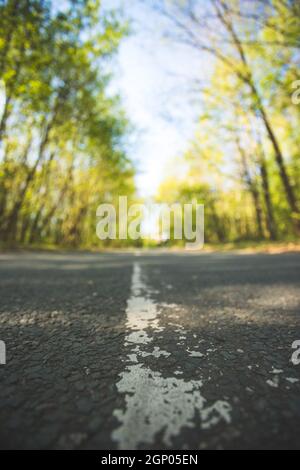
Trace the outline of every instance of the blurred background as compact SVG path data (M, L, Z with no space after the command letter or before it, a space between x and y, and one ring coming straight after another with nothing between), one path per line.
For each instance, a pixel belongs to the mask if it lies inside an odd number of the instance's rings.
M0 246L95 248L140 245L149 241L114 240L100 241L96 235L96 207L103 202L117 203L119 195L127 195L131 202L187 203L194 200L205 205L205 239L208 244L255 244L274 242L296 242L300 232L300 134L300 4L298 0L68 0L62 1L0 0Z

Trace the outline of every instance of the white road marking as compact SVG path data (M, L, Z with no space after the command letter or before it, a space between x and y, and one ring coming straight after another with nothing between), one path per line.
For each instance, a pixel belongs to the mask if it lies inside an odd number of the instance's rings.
M187 351L189 355L189 356L194 357L205 357L205 355L198 351L190 351L188 348Z
M155 339L155 334L165 329L159 324L159 306L151 298L151 292L146 284L142 279L141 266L137 261L134 265L132 278L131 295L128 300L126 309L128 334L125 338L125 345L128 350L125 369L120 375L120 380L117 384L118 391L125 396L125 410L118 409L113 412L118 419L121 425L112 432L112 439L117 442L119 449L136 449L141 444L153 444L156 436L161 433L163 443L167 446L171 445L172 438L180 434L183 427L194 427L194 420L198 412L200 417L202 429L208 429L222 421L231 423L231 406L226 400L218 400L210 406L206 406L206 399L201 395L202 380L192 380L188 381L174 377L181 371L175 371L172 377L163 377L161 373L145 366L139 359L152 355L156 358L166 357L171 354L155 346L151 352L142 348L149 348L149 344Z
M270 370L270 373L278 375L279 374L283 373L283 370L279 369L277 369L273 367L272 370L271 372Z
M299 382L299 379L295 378L287 377L286 380L291 383L293 384Z
M274 388L278 388L279 384L279 378L280 377L276 376L271 380L270 379L265 382L270 386Z

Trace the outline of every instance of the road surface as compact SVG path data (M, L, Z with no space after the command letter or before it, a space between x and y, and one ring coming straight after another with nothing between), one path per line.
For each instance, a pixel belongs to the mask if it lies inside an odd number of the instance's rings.
M108 254L2 253L0 257L0 339L6 343L6 365L0 365L0 448L119 449L159 449L300 448L300 366L292 363L293 342L300 339L300 254L293 253L276 255L129 253Z

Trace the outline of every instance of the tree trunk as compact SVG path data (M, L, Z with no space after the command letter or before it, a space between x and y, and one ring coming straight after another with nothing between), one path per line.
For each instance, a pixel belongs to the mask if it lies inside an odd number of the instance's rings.
M263 228L262 217L262 209L260 203L259 197L259 193L255 185L252 182L251 187L252 188L249 187L253 200L253 202L255 209L257 224L257 228L259 240L264 238Z
M72 174L73 166L71 165L68 171L67 177L65 182L62 188L56 203L55 203L46 215L42 221L42 225L38 228L40 233L47 228L47 227L50 223L59 206L63 200L67 191L68 191L70 184ZM33 233L32 236L34 237Z
M24 185L17 198L11 211L6 220L6 226L4 232L4 240L8 242L8 239L13 242L16 240L18 217L20 211L28 189L30 184L32 181L36 172L38 165L42 159L44 154L44 151L49 139L49 134L52 122L51 122L46 125L45 131L43 136L39 147L38 156L35 162L33 167L28 171L26 179ZM30 146L30 144L27 149L28 153Z
M7 88L6 90L6 94L4 108L0 123L0 143L2 142L6 131L7 122L10 114L9 111L9 107L14 91L16 88L21 69L21 62L25 48L24 44L22 44L19 53L20 55L18 60L15 65L15 74L13 80L13 82L9 90L9 94Z
M273 209L270 192L268 172L265 159L263 153L260 153L258 164L259 162L260 173L262 181L262 188L265 202L266 210L266 219L267 227L269 234L271 240L277 240L277 231L273 213ZM260 152L263 152L262 148Z
M248 189L252 197L256 215L258 237L262 239L264 238L263 221L263 214L261 205L259 192L256 183L252 179L249 169L245 152L237 139L237 146L241 157L243 172L243 176L245 180Z
M286 169L284 159L279 144L271 126L267 115L261 103L260 102L259 109L263 122L264 122L269 138L273 146L275 154L275 158L279 171L280 176L284 187L287 198L292 214L292 219L295 230L297 234L300 234L300 212L298 206L296 197Z

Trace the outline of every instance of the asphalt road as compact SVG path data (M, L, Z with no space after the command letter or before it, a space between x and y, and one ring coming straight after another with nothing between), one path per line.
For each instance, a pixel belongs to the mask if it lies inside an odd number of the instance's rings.
M292 363L292 343L300 338L300 254L293 253L277 255L205 254L28 254L0 254L0 340L5 341L7 351L6 364L0 366L0 448L153 449L300 448L300 366Z

